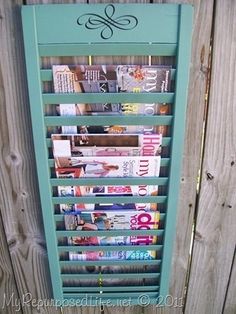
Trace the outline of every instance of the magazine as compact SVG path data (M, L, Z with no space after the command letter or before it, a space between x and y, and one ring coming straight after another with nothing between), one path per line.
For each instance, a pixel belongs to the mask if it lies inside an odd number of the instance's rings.
M144 186L146 185L138 186L135 185L131 186L130 185L124 186L112 186L94 185L92 186L88 186L84 187L84 193L85 194L77 193L77 188L80 186L65 186L67 187L61 186L59 187L61 192L58 192L59 196L81 196L79 195L88 196L101 196L106 197L110 195L115 196L142 196L151 195L155 196L158 195L158 186L156 185L152 185ZM68 168L63 168L66 169Z
M69 260L73 261L82 260L92 261L101 260L152 260L156 259L156 251L151 250L147 250L139 249L141 250L129 251L97 251L69 252Z
M160 156L121 156L110 163L108 157L98 156L100 157L56 157L55 160L56 172L58 168L74 168L83 168L84 174L83 176L88 178L113 177L158 177L160 169Z
M54 91L57 93L67 93L84 92L91 93L95 92L99 93L108 92L166 92L169 90L170 86L171 66L166 66L154 65L150 66L146 65L69 65L53 65L53 75ZM113 104L113 107L118 106L120 104Z
M59 93L90 92L97 92L101 93L106 92L168 92L170 89L171 75L171 66L151 65L153 66L141 65L77 65L72 66L64 65L53 65L53 72L54 92ZM145 115L167 114L170 108L165 104L151 103L153 104L131 103L105 103L81 104L59 104L58 114L65 115L69 116L80 115ZM155 126L126 126L125 127L115 126L123 133L151 133L158 133L159 131ZM79 133L77 126L62 126L61 132L65 134L74 133ZM167 127L164 127L161 130L165 135ZM110 126L110 132L115 129Z
M141 211L127 210L125 211L103 211L77 212L69 213L64 215L65 227L66 230L77 230L84 231L92 230L90 231L105 230L122 230L129 229L134 230L143 229L147 230L154 229L158 229L159 219L159 212L151 212ZM78 236L68 237L68 244L71 245L144 245L155 244L157 240L156 236L139 235L137 236L114 236Z
M140 144L143 147L118 147L78 146L76 144L81 142L81 135L52 135L53 147L54 156L60 160L67 161L60 167L56 167L56 176L60 178L75 178L84 177L84 168L68 167L68 157L85 156L108 156L138 156L143 155L150 156L160 154L162 136L157 134L153 135L139 135L138 137L141 138ZM152 195L156 196L158 193L158 185L152 185L120 186L58 186L58 196L98 196L109 197L109 195L118 196L145 196ZM130 208L138 210L144 209L147 210L157 210L157 203L135 203L130 204L126 203L122 204L114 203L108 205L106 200L106 204L101 203L91 204L84 204L80 203L76 204L59 204L60 212L65 212L69 210L79 210L83 209L90 210L117 209L121 209ZM93 143L97 143L103 139L97 135L96 135ZM111 141L114 141L114 136L111 136ZM122 137L116 135L115 139ZM136 139L138 135L133 135Z
M99 196L104 197L104 203L86 204L88 203L66 204L59 204L60 213L64 213L69 211L86 210L122 210L126 209L141 210L157 210L157 203L108 203L107 199L110 195L115 196L141 196L141 197L150 195L154 196L158 195L158 185L151 185L117 186L74 186L68 185L70 186L58 186L58 197L68 197L91 196ZM59 178L79 178L84 176L84 172L83 168L56 168L56 176Z
M73 66L65 65L56 65L52 66L53 74L54 91L63 93L86 92L118 92L117 85L116 71L114 66L106 66L100 65L96 66L84 65Z
M158 195L158 185L151 185L117 186L104 186L100 185L98 186L58 186L58 196L63 197L93 196L104 197L104 203L86 204L88 203L66 204L60 204L59 206L61 214L69 211L88 210L94 210L98 211L109 210L123 210L127 209L138 210L157 210L157 203L108 203L109 196L141 196L141 197L150 195L154 196ZM62 171L66 172L66 168Z
M69 135L59 134L52 134L51 136L53 148L53 157L69 157L92 156L159 156L161 153L162 134L131 134L127 135L121 134L73 134Z
M130 230L144 229L148 230L153 229L158 229L159 219L160 219L159 212L132 211L128 211L82 212L69 213L64 216L66 230L86 230L84 231L93 230L93 231L100 230L113 230L132 229ZM146 245L155 244L157 240L157 236L149 236L145 235L135 236L124 236L113 236L109 237L103 236L80 236L68 237L68 244L77 246L98 245ZM140 260L155 259L156 255L155 251L139 249L141 250L129 251L97 251L69 252L69 260L124 260Z

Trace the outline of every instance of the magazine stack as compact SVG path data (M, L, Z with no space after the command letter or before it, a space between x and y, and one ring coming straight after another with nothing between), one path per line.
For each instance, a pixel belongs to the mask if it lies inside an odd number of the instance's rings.
M79 231L73 236L68 236L64 240L68 246L74 246L74 250L68 252L69 261L156 260L156 251L149 248L153 245L158 244L158 236L140 234L131 237L125 230L152 230L158 229L160 221L160 213L156 202L143 203L131 203L129 197L134 196L155 196L159 195L158 185L146 185L142 184L132 185L105 185L100 183L102 178L151 178L160 176L163 137L167 132L167 127L158 125L116 125L85 125L61 126L51 135L55 172L56 178L80 180L88 178L94 178L93 184L84 185L78 184L57 186L56 196L67 198L73 197L77 202L67 202L58 204L57 212L64 216L64 228L69 231ZM170 91L171 71L170 66L112 65L54 65L53 70L54 93L147 93L156 92L161 93ZM56 113L61 116L126 116L131 115L142 116L165 115L170 111L167 103L94 103L56 104ZM83 201L89 195L100 200L91 204ZM124 202L111 202L109 198L124 197ZM125 249L127 245L136 247L134 251ZM103 285L111 285L114 283L104 281ZM132 279L132 284L138 283L138 279ZM109 236L110 231L116 231L115 235ZM80 250L86 245L86 250ZM83 280L78 284L83 285ZM114 271L110 265L110 270ZM140 249L136 248L140 245Z

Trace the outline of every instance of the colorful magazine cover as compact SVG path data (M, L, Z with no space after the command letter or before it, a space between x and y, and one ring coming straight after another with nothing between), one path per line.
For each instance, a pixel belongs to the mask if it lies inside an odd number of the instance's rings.
M57 135L52 135L53 149L54 156L63 162L63 167L56 167L56 176L61 178L65 177L70 178L75 178L84 177L84 168L69 167L68 163L69 161L68 157L85 156L107 156L108 159L111 156L135 156L142 155L151 156L160 154L162 136L157 134L153 135L134 135L135 139L140 143L141 147L114 147L84 146L80 146L82 137L81 135ZM158 193L158 185L138 185L134 186L58 186L58 196L98 196L109 197L109 195L124 196L124 195L133 196L146 196L151 195L156 196ZM132 208L138 210L144 209L147 210L157 210L157 203L116 204L118 203L110 204L97 203L95 204L82 204L61 204L59 205L61 213L70 210L78 210L82 209L91 210L116 209ZM97 135L91 135L92 138L95 138L92 143L95 144L99 144L103 139ZM111 141L113 141L123 136L111 136Z
M64 175L65 171L70 177L70 169L73 168L73 163L76 168L81 167L81 172L79 173L79 177L101 177L108 176L113 177L117 176L124 177L151 177L159 175L160 161L160 156L150 157L142 157L136 156L134 157L118 157L116 164L107 163L107 157L98 157L97 159L86 157L82 158L72 157L60 157L56 158L56 175ZM100 196L104 197L104 203L99 202L96 204L89 204L85 203L77 204L60 204L60 211L65 212L69 210L84 209L89 210L128 209L126 208L139 210L144 209L157 210L157 204L153 203L136 203L126 204L128 203L121 204L119 203L107 204L107 199L111 194L97 192L95 196ZM59 196L81 196L88 195L90 187L84 186L67 186L65 187L61 186L58 190ZM145 185L141 185L136 188L136 193L140 196L146 196L149 192L152 195L158 195L157 187L153 186L149 187ZM115 196L127 196L127 193L122 193L120 194L115 194ZM101 191L101 185L94 190ZM65 166L70 164L72 161L72 166L66 168ZM152 192L147 190L153 188ZM63 164L63 168L59 168Z
M58 186L58 196L67 197L91 196L104 197L104 203L86 204L88 203L66 204L60 204L59 207L61 213L65 213L69 211L86 210L93 210L97 211L106 210L123 210L127 209L138 210L157 210L157 203L108 203L109 196L148 196L158 196L158 186L156 185L117 186L104 186L98 185L100 186Z
M143 229L147 230L154 229L158 229L159 221L160 217L159 212L132 211L126 210L128 211L84 212L67 213L64 217L66 230L75 230L86 231L90 230L94 231L101 230L120 230L129 229L134 230ZM157 238L156 236L149 236L145 235L135 236L124 236L113 236L109 237L105 236L80 236L68 237L68 244L77 246L100 245L145 245L156 244ZM155 251L139 249L141 250L129 251L95 251L69 252L69 260L124 260L140 260L155 259L156 255Z
M97 196L104 197L104 203L99 203L91 204L87 203L67 204L59 204L59 208L61 213L65 213L69 211L86 210L122 210L126 209L141 210L157 210L157 203L108 203L107 199L110 195L115 196L141 196L141 197L150 195L154 196L158 196L158 186L156 185L112 186L73 186L58 186L58 197L68 197L91 196ZM56 176L59 178L79 178L84 176L84 172L83 168L56 168Z
M100 157L55 157L55 164L56 172L58 168L74 168L83 168L85 178L115 177L158 177L160 170L160 156L122 156L118 158L114 159L114 161L109 161L109 157L98 156Z
M129 251L98 251L69 252L69 260L74 261L80 261L78 260L89 261L110 260L152 260L156 259L156 252L157 251L140 249L141 250Z
M128 210L124 211L97 211L73 212L64 215L65 229L68 230L92 231L103 230L123 230L127 229L136 230L143 229L147 230L154 229L158 229L159 221L160 217L159 212L152 212ZM114 236L78 236L68 237L68 244L71 245L144 245L155 244L157 240L156 236L141 235L133 236L122 236L124 235Z

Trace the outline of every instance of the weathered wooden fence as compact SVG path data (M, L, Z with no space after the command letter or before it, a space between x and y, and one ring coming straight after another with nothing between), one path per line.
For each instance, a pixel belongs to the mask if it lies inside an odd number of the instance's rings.
M15 0L0 0L0 223L0 313L89 313L125 313L129 314L150 313L220 314L236 314L236 266L235 253L236 231L236 75L236 0L136 1L87 1L91 3L119 2L192 3L195 11L192 51L192 58L188 99L187 124L181 182L181 193L179 199L176 239L173 258L170 295L178 300L178 307L172 306L160 308L152 306L118 307L66 307L62 309L50 306L43 306L42 301L52 298L52 293L36 176L35 161L32 137L21 25L20 8L22 4L55 3L81 3L86 1Z

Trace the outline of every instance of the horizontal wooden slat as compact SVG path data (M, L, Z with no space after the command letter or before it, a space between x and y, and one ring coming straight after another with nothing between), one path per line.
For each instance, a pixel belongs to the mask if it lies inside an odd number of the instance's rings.
M68 230L62 230L56 231L56 234L58 238L64 237L89 236L98 236L96 237L103 236L107 236L111 237L118 236L156 236L158 237L163 235L165 231L156 229L154 230L146 230L146 232L140 233L139 230L123 230L95 231L83 231L77 232L75 229L74 231ZM60 250L64 250L64 248L60 246ZM75 250L75 248L73 245L73 250ZM65 247L68 248L68 246Z
M177 45L172 43L166 44L154 44L156 43L148 44L140 44L119 43L119 45L107 44L104 43L100 44L92 43L94 44L57 44L39 45L39 53L41 57L50 56L90 56L88 55L97 56L150 56L148 55L157 56L175 56L177 49Z
M174 93L130 93L80 93L62 94L60 93L56 94L50 93L46 93L42 95L44 105L45 104L65 104L78 103L76 104L83 103L173 103L174 97ZM84 115L83 118L87 118Z
M166 116L161 116L73 116L67 117L57 116L59 117L53 116L48 116L44 118L46 126L57 126L61 125L65 126L80 125L117 125L138 125L136 124L145 125L170 125L172 121L172 116L170 115Z
M153 286L149 285L151 286L121 286L97 287L93 287L89 286L83 287L80 286L76 287L63 287L63 292L67 293L68 292L74 293L81 292L106 292L118 292L120 291L122 293L128 291L126 292L131 292L136 291L136 293L144 291L153 291L158 292L156 291L160 288L159 287L158 285Z
M142 229L132 230L128 229L126 230L87 230L89 231L83 230L58 230L57 229L56 234L58 238L65 237L72 237L81 236L86 237L84 236L97 237L108 237L121 236L119 235L126 236L153 236L157 236L158 237L163 235L165 230L161 229L152 229L146 230Z
M163 137L162 140L162 147L164 147L170 145L171 141L171 137ZM52 147L52 141L49 137L48 139L47 137L46 142L48 148ZM164 159L166 158L161 158Z
M145 230L141 229L143 230L109 230L103 231L105 230L92 231L88 231L82 230L84 231L72 230L58 230L57 229L56 234L58 238L62 237L79 236L109 236L109 237L122 235L123 236L136 236L140 235L151 236L160 236L164 234L164 230L154 229L149 230Z
M102 251L106 252L115 251L141 251L139 250L146 251L160 251L164 247L161 245L149 244L148 246L138 245L111 245L107 246L103 245L97 245L99 246L92 245L66 246L58 246L57 248L59 253L62 252L70 252L81 251L79 252L92 251L98 252ZM109 236L112 237L112 234Z
M116 185L114 186L121 185L165 185L169 182L167 177L154 177L142 178L138 177L140 178L102 178L102 182L98 185ZM50 179L51 185L54 186L62 186L71 185L84 186L97 185L98 183L97 178L80 178L68 179L64 178L60 179L52 178L54 179Z
M133 203L163 203L167 200L167 196L145 196L141 197L135 196L109 196L109 203L126 203L124 204ZM78 203L92 204L103 203L105 200L105 198L100 196L84 196L86 197L80 196L82 197L52 197L52 200L53 204L80 204ZM102 185L104 183L100 182L101 186Z
M81 246L83 245L77 246L58 246L57 248L59 252L64 252L83 251L107 251L105 252L114 251L138 251L142 250L148 251L146 250L153 251L158 251L162 249L164 247L161 245L155 245L149 244L151 245L109 245L105 246L99 245L93 245ZM109 236L112 236L112 232L111 230L111 235Z
M157 266L161 264L161 260L159 259L155 259L153 260L114 260L86 261L61 261L59 262L61 267L70 266L94 266L96 263L96 266L104 266L115 265L126 266L145 265L155 265Z
M164 232L163 230L153 229L150 230L111 230L113 231L109 230L103 231L105 230L92 231L88 231L68 230L58 230L57 229L56 234L58 238L65 237L70 237L83 236L83 237L87 236L94 237L92 236L101 237L105 236L103 237L110 236L108 237L115 236L120 236L122 233L122 236L139 236L143 235L148 236L155 236L160 237L158 236L163 236Z
M90 295L82 293L80 294L79 292L75 293L67 292L69 293L64 293L64 298L76 299L77 298L89 298L90 296L94 297L89 300L96 302L96 301L99 303L97 298L102 298L101 302L103 302L104 298L107 297L110 299L113 297L114 298L118 298L120 299L122 295L127 299L128 298L134 298L138 299L140 297L140 293L138 292L124 292L125 293L120 292L113 292L107 293L109 292L103 293L94 293L90 292ZM155 298L155 302L156 301L158 296L158 292L157 291L155 292L146 292L145 295L147 299L151 301L151 298ZM117 301L116 299L116 303L117 305Z
M77 274L73 273L64 274L66 273L61 274L61 276L62 280L79 279L95 279L95 280L100 278L105 279L117 279L115 278L124 279L137 279L137 276L139 279L144 278L159 278L160 274L161 273L157 273L140 272L136 273L109 273L102 274L104 273L90 274Z

